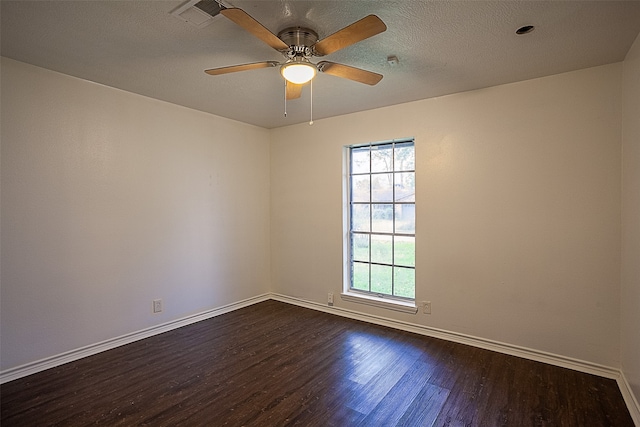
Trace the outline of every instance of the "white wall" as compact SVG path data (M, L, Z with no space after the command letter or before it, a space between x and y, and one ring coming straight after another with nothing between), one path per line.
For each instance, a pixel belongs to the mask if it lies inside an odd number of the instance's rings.
M623 107L623 157L622 202L622 228L621 323L621 363L624 374L631 386L637 400L640 401L640 34L624 60L623 83L624 102Z
M1 214L1 370L13 367L267 292L269 288L269 169L269 131L85 81L3 58L1 74L2 209ZM164 313L151 314L151 300L163 298Z
M434 314L413 316L335 300L338 306L537 349L610 366L620 366L620 247L624 244L622 339L624 372L638 391L638 325L637 233L621 240L621 63L334 118L269 131L109 88L2 58L1 328L2 370L270 291L324 303L328 292L340 293L342 285L342 146L349 144L415 136L417 148L418 300L432 300ZM638 154L637 97L625 96L625 183L638 185L638 156L627 156L627 148ZM625 231L637 224L638 192L625 185ZM637 89L638 40L625 63L625 92ZM164 298L165 313L152 315L151 299Z
M342 151L344 145L415 136L417 159L417 300L432 300L433 315L409 315L336 300L337 306L522 346L610 366L619 366L620 254L621 63L549 77L364 112L273 130L271 152L272 287L276 292L325 304L328 292L340 293L342 286Z

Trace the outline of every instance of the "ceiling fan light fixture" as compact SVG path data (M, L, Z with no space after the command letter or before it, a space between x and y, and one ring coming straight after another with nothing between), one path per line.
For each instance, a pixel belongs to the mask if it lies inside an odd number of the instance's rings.
M317 67L305 58L294 58L286 62L281 68L281 75L289 82L296 84L304 84L312 80L317 75Z

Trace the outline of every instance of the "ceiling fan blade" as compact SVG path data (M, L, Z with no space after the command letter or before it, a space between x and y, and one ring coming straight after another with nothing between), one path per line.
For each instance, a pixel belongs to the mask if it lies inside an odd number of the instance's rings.
M341 64L325 61L321 61L316 65L319 71L327 74L348 79L370 85L376 85L383 77L383 75L369 71Z
M224 67L217 68L205 70L205 73L212 75L218 75L236 72L256 69L263 68L267 68L279 66L279 62L275 61L264 61L266 62L261 62L244 64Z
M286 99L289 100L300 98L303 86L303 85L299 84L295 84L287 81L286 84Z
M364 18L344 28L316 43L313 47L314 53L318 56L324 56L366 39L380 33L385 31L387 28L383 21L375 15L369 15Z
M222 10L220 13L258 38L274 49L279 51L286 50L290 47L248 14L241 9L237 8L228 8Z

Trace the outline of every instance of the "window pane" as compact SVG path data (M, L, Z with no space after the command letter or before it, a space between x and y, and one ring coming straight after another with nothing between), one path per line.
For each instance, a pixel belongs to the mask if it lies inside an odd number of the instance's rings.
M408 268L394 267L394 295L402 297L411 298L415 298L415 270Z
M354 231L362 231L366 232L370 231L370 204L353 204L352 207L352 213L351 217L352 229Z
M393 150L391 145L385 145L381 146L375 146L371 147L371 172L391 172L393 169Z
M395 232L400 233L415 234L415 204L395 204Z
M395 187L395 202L415 202L415 173L411 172L406 173L396 173L395 176L394 189Z
M352 234L352 256L354 261L360 261L369 262L369 234Z
M376 295L411 299L415 299L415 160L414 145L412 139L399 142L390 142L350 148L348 185L350 228L349 232L350 280L348 288Z
M370 202L370 175L359 175L351 177L351 186L352 196L351 200L354 202Z
M400 171L415 170L415 154L414 145L411 141L406 143L399 143L395 145L394 155L395 165L395 170Z
M353 265L353 270L352 285L353 289L369 291L369 264L355 262Z
M371 265L371 292L384 294L391 295L392 289L392 267L389 266Z
M372 187L371 186L372 194L372 202L393 202L393 174L389 173L385 173L383 174L378 174L372 175L371 179Z
M368 145L367 147L351 148L351 173L355 174L362 173L368 173L370 165L370 148Z
M391 264L393 263L392 242L392 236L380 235L371 235L371 262L380 263Z
M386 232L390 233L393 232L393 204L372 204L372 232Z
M403 236L394 236L394 264L397 265L412 267L415 267L415 237Z

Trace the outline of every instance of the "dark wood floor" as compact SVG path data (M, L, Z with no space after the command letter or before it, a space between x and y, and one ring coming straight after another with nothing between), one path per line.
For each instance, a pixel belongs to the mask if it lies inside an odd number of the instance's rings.
M507 355L364 323L275 301L268 301L4 384L0 387L1 426L91 425L208 426L518 426L634 426L615 381Z

